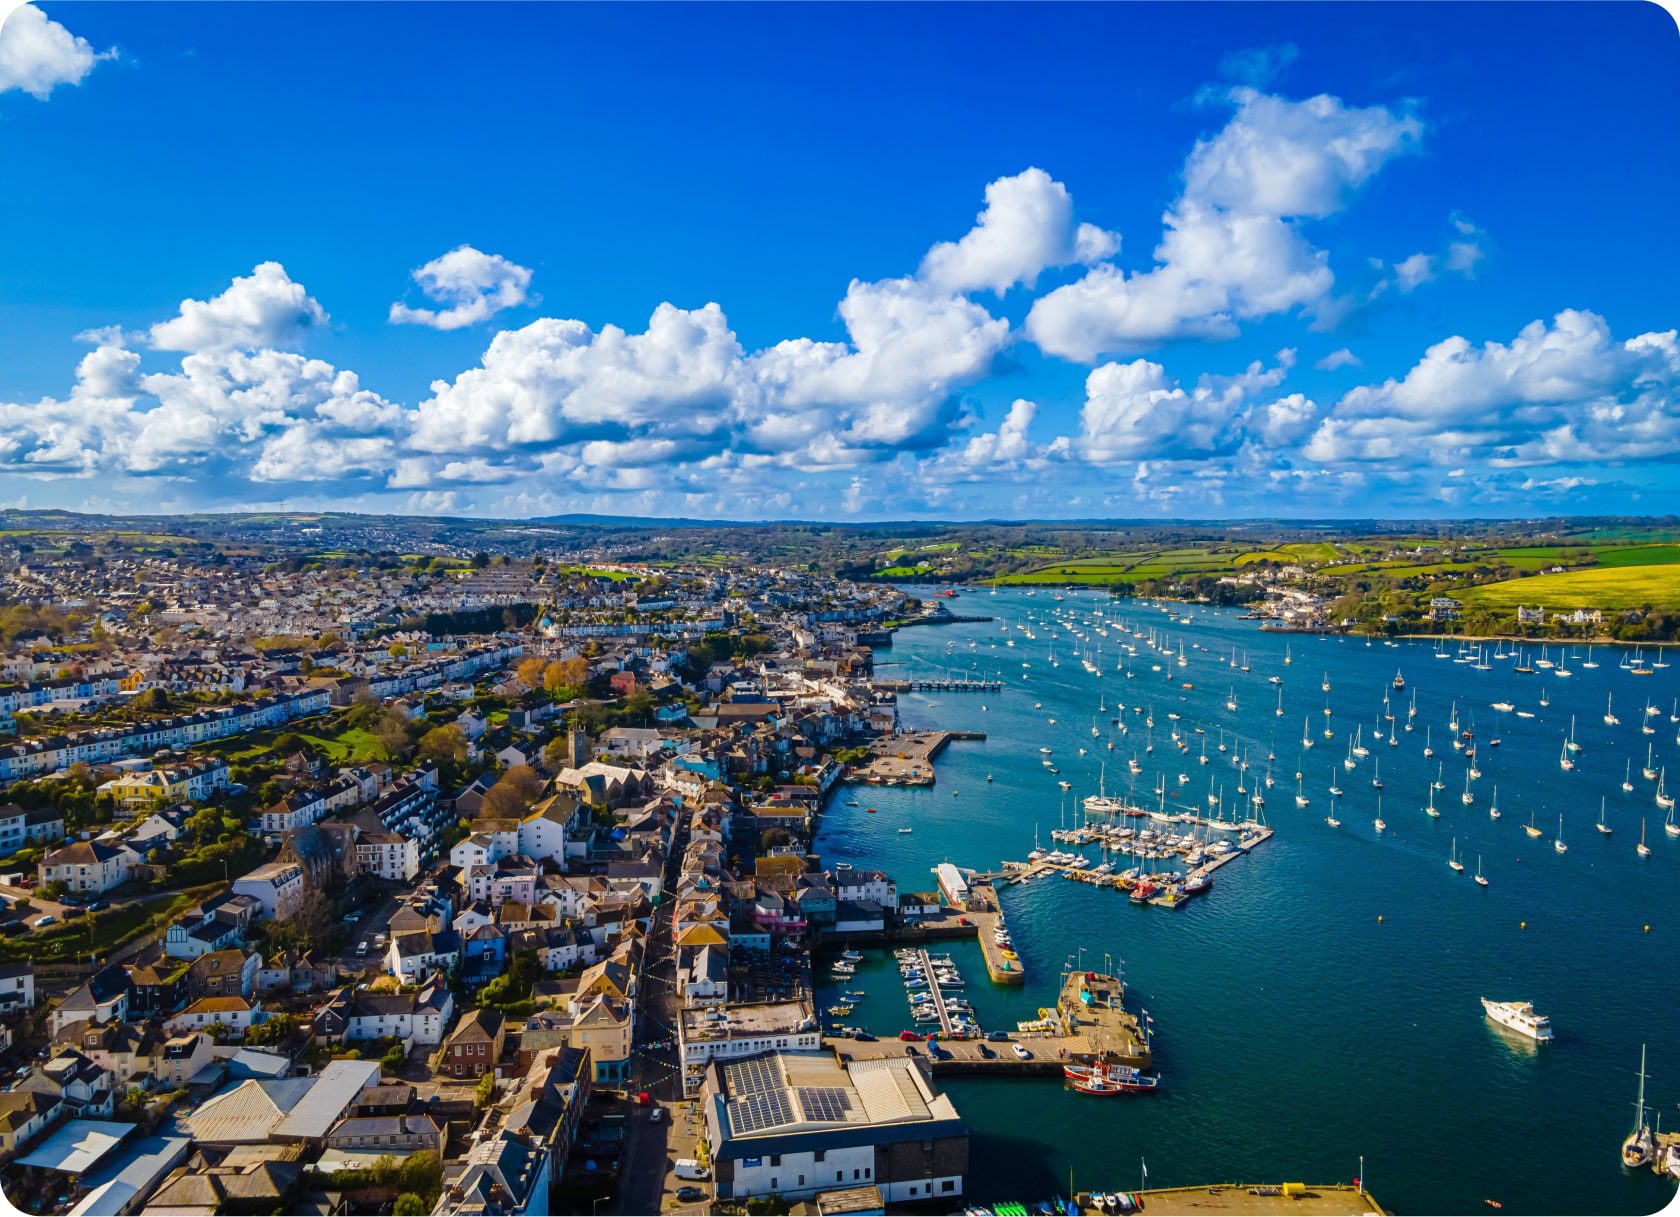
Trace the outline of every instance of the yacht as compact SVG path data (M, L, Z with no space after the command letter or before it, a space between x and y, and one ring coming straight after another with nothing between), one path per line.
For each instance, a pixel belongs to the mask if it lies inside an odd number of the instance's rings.
M1488 887L1488 881L1483 873L1481 855L1478 855L1478 865L1476 874L1473 877L1475 882L1480 886L1484 888Z
M1379 833L1383 832L1386 828L1386 821L1382 818L1381 797L1379 794L1377 812L1374 822L1374 828Z
M1451 851L1448 866L1456 872L1462 874L1464 870L1463 863L1458 859L1456 848L1456 836L1452 841Z
M1655 1155L1656 1143L1650 1127L1646 1122L1646 1107L1644 1101L1646 1073L1646 1047L1642 1044L1638 1091L1636 1102L1636 1117L1633 1129L1624 1140L1621 1149L1622 1162L1625 1167L1634 1169L1648 1165Z
M1530 1002L1498 1002L1483 997L1481 1000L1487 1017L1503 1026L1540 1042L1550 1041L1555 1037L1548 1016L1536 1014Z
M1560 811L1558 834L1554 841L1554 847L1555 851L1561 854L1567 852L1567 846L1562 837L1562 829L1563 817Z
M1596 827L1601 834L1610 835L1612 830L1605 820L1605 801L1601 796L1601 812Z

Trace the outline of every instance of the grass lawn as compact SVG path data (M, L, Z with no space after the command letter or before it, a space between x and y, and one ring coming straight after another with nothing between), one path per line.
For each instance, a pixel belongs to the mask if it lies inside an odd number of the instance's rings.
M1543 575L1467 588L1460 595L1465 601L1500 610L1539 605L1551 609L1617 609L1680 605L1680 565L1663 564L1646 566L1602 567Z
M930 571L931 567L924 565L909 566L901 565L896 565L873 572L876 577L891 578L913 578L924 575Z
M1680 562L1680 545L1622 547L1597 549L1596 554L1599 567L1625 567L1675 564Z

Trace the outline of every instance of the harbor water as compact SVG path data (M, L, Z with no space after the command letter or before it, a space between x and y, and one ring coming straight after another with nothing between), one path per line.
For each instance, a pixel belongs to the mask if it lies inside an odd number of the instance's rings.
M1265 632L1230 609L1111 600L1102 593L965 593L952 609L995 621L900 629L879 677L1002 676L1002 692L901 694L903 724L987 733L945 749L932 788L844 788L829 802L816 845L826 862L885 870L903 891L932 891L939 861L988 872L1042 844L1099 785L1152 807L1164 779L1167 807L1207 814L1210 778L1228 817L1248 814L1234 759L1246 755L1251 794L1276 753L1264 813L1276 836L1215 874L1211 891L1177 909L1135 906L1120 892L1051 876L1001 890L1001 903L1028 977L1018 990L990 985L974 941L947 943L984 1027L1008 1030L1053 1001L1066 967L1124 968L1130 1007L1152 1016L1162 1087L1155 1095L1087 1098L1050 1079L949 1077L944 1084L973 1133L968 1197L983 1202L1142 1186L1159 1187L1225 1181L1350 1181L1358 1174L1394 1212L1468 1212L1495 1198L1513 1213L1654 1213L1675 1190L1648 1170L1624 1171L1617 1150L1633 1122L1640 1046L1649 1043L1647 1102L1665 1128L1680 1127L1680 850L1641 770L1650 744L1658 766L1680 759L1671 707L1680 690L1680 663L1633 675L1625 648L1548 650L1571 674L1491 659L1485 671L1429 639L1397 642ZM865 993L840 1021L889 1037L913 1025L891 954L870 951L852 978L819 985L825 1007L847 990ZM1556 1041L1538 1046L1488 1022L1480 997L1529 1001L1555 1025ZM1462 803L1467 764L1447 724L1454 703L1478 746L1472 805ZM1356 726L1371 754L1350 771L1341 764ZM1577 751L1571 771L1558 765L1573 715ZM1168 640L1170 659L1116 625ZM1439 765L1438 819L1424 812ZM1398 745L1372 741L1377 725L1394 728ZM1335 780L1340 828L1325 824ZM1175 724L1192 748L1184 754L1169 739ZM1603 797L1612 834L1595 830ZM1464 873L1447 866L1455 839ZM1295 805L1297 769L1309 807ZM1642 820L1651 857L1637 855ZM1620 725L1603 723L1608 695ZM1374 829L1379 793L1387 831ZM1301 749L1304 719L1315 747Z

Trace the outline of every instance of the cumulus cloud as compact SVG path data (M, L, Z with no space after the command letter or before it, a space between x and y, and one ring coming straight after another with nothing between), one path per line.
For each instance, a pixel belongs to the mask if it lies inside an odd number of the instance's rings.
M237 349L296 346L312 331L328 323L328 315L302 285L293 281L280 263L271 261L259 264L248 277L236 277L225 291L207 301L184 299L177 316L150 328L150 343L155 349L191 352L216 352Z
M416 308L399 301L390 306L388 321L400 324L417 324L448 331L476 324L499 312L528 302L532 271L499 255L487 254L465 243L412 271L411 277L427 297L444 308Z
M1074 224L1072 199L1065 186L1040 168L1032 167L1017 175L995 180L985 188L986 207L977 217L976 226L958 241L937 243L926 255L918 273L921 279L943 291L956 293L987 289L1001 295L1017 283L1032 286L1043 270L1075 263L1090 264L1102 261L1119 251L1119 236L1087 223Z
M1306 457L1319 462L1481 459L1499 465L1662 459L1680 454L1680 350L1675 331L1648 333L1617 343L1603 318L1588 311L1564 310L1551 320L1530 322L1510 343L1487 342L1479 346L1458 335L1433 345L1404 377L1353 389L1337 403L1302 450Z
M1401 292L1408 293L1434 278L1434 259L1429 255L1421 252L1411 255L1394 266L1395 282Z
M1326 254L1301 236L1299 222L1332 215L1389 160L1416 148L1423 129L1417 118L1379 106L1355 108L1325 94L1298 102L1237 87L1226 95L1237 109L1223 130L1195 145L1185 165L1183 194L1163 216L1164 232L1152 269L1127 274L1108 262L1037 300L1027 318L1026 333L1045 352L1086 363L1106 352L1140 348L1180 337L1223 338L1235 335L1239 322L1325 302L1334 282Z
M97 53L85 39L72 34L62 25L50 19L35 5L23 4L0 23L0 93L18 89L44 101L58 85L78 85L99 61L115 58L115 49Z
M1343 367L1352 366L1361 366L1361 360L1350 350L1344 347L1331 352L1316 362L1315 368L1325 371L1333 371Z
M1294 361L1293 350L1280 351L1278 365L1268 370L1257 360L1238 376L1202 376L1193 388L1186 389L1159 364L1144 359L1106 364L1090 372L1086 382L1086 400L1080 415L1081 435L1075 450L1086 460L1099 464L1155 459L1184 460L1229 455L1245 442L1249 408L1256 394L1280 385Z

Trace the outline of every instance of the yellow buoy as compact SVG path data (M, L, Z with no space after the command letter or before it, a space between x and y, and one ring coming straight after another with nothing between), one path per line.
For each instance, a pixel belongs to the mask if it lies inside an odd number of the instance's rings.
M1382 923L1384 920L1384 916L1379 914L1378 919L1379 923Z
M1650 925L1646 924L1644 927L1644 932L1649 934L1650 930Z
M1520 927L1521 929L1526 930L1527 925L1526 920L1521 922Z

